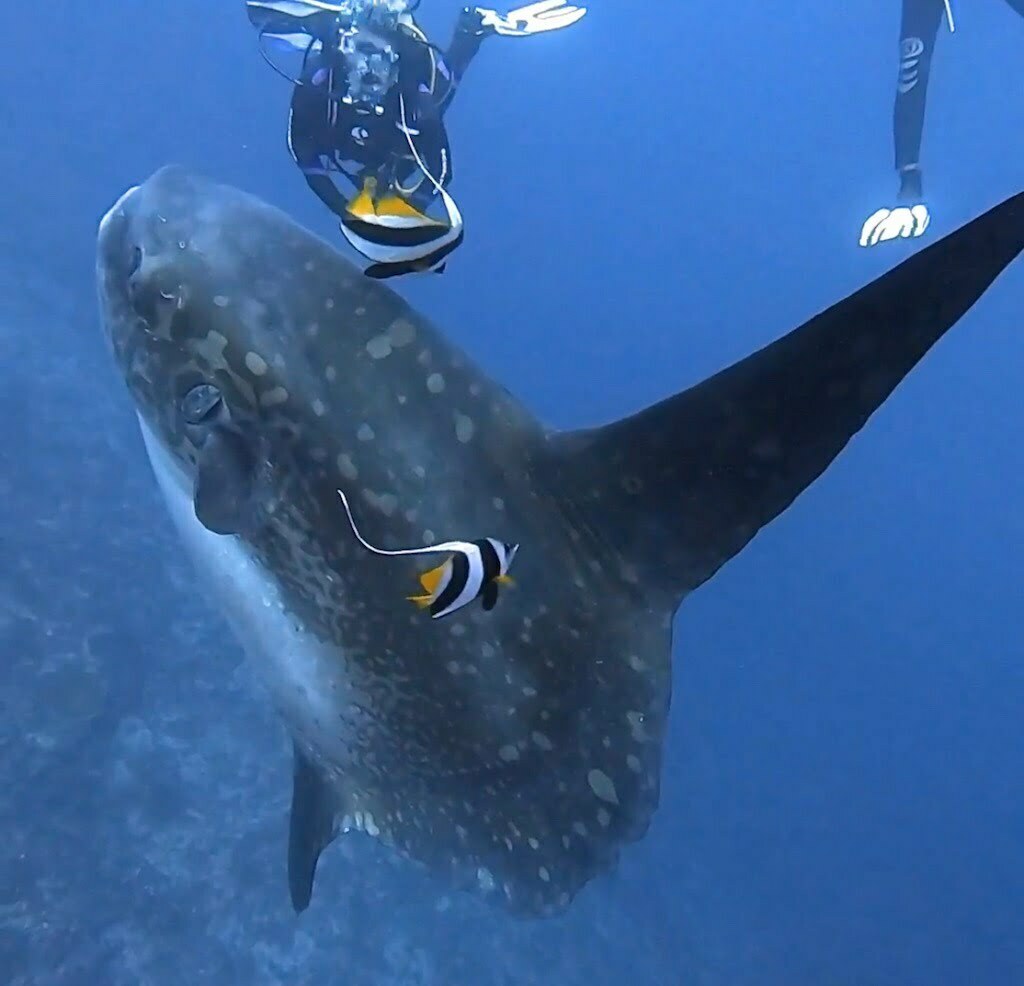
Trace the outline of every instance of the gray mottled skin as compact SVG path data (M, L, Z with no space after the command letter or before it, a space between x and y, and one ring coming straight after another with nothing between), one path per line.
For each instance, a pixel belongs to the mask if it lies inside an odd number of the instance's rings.
M295 741L298 761L293 818L292 892L297 907L306 906L301 870L339 830L355 827L522 915L556 913L594 876L612 866L620 846L643 835L657 804L661 749L669 703L671 619L677 605L813 481L911 368L1024 246L1020 200L1007 202L766 349L693 389L605 429L553 436L390 290L365 278L330 247L249 195L176 169L164 169L118 202L101 224L97 254L101 306L113 353L135 401L153 468L179 531L260 672ZM434 623L405 602L424 560L371 557L355 543L335 493L348 491L364 534L380 547L406 547L434 539L491 536L523 544L513 571L517 581L489 614L474 606ZM214 384L223 396L233 431L255 462L234 533L215 534L198 522L192 501L200 458L214 448L207 433L184 422L183 399L199 384Z

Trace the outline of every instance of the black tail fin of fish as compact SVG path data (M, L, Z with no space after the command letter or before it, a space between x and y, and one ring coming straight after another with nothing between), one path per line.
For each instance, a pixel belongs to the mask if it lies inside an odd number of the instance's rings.
M627 563L635 567L645 586L662 588L675 603L709 578L804 491L827 467L923 356L973 305L1024 247L1024 192L1000 204L767 347L688 390L606 427L552 436L551 442L562 485L577 506L589 511L592 526L609 537ZM599 504L600 518L585 503Z

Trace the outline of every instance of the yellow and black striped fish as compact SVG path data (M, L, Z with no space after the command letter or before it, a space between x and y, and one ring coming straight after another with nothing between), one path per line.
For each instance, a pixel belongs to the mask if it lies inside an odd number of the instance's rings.
M355 523L348 500L340 489L338 493L341 499L354 535L364 547L372 553L384 556L404 556L424 554L447 553L451 556L440 565L424 573L419 578L424 593L406 597L420 608L429 611L434 620L451 614L480 597L485 612L493 609L497 602L499 586L514 584L508 572L519 548L518 544L504 542L493 538L484 538L472 541L449 541L423 547L390 551L374 547L362 537Z

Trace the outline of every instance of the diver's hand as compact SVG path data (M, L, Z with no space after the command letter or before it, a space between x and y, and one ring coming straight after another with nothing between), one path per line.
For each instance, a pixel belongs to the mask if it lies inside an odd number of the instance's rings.
M861 247L871 247L883 242L899 238L920 237L927 229L930 224L930 215L926 205L919 203L910 207L902 206L893 209L881 208L871 215L864 223L861 232L859 243Z
M486 8L475 8L475 12L480 18L481 27L493 31L501 36L523 37L564 28L570 26L580 20L587 12L587 8L566 3L565 0L542 0L513 10L504 15Z

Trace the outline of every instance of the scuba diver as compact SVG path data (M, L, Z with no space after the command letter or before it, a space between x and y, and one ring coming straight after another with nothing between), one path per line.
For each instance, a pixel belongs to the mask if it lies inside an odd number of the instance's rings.
M920 157L927 91L934 48L941 22L945 20L951 34L956 29L950 0L902 0L902 18L900 38L900 60L894 111L895 162L900 181L897 206L877 209L863 224L859 241L861 246L868 247L897 238L919 237L928 229L931 217L924 198ZM1006 0L1010 7L1024 17L1024 0Z
M542 0L502 15L491 9L466 7L460 13L449 47L443 51L430 41L412 18L420 0L245 0L249 19L260 35L261 52L274 69L294 83L288 127L288 149L312 191L338 218L347 241L372 263L365 274L379 279L420 271L443 272L447 258L463 240L463 218L447 189L454 175L444 116L468 67L487 36L523 37L568 27L588 12L563 0ZM277 52L300 58L294 77L280 68L264 47L268 40ZM349 199L335 183L336 176L344 179L356 189ZM429 215L428 210L438 198L446 211L443 219Z

